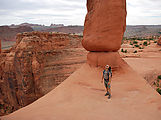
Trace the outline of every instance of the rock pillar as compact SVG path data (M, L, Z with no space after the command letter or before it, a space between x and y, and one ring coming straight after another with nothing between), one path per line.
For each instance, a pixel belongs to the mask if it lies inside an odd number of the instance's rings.
M82 43L83 46L89 53L87 57L87 62L92 65L97 66L103 66L107 64L109 64L114 67L118 67L119 66L119 62L121 59L117 51L119 50L121 46L121 42L126 28L126 0L87 0L87 10L88 12L86 16L84 28L84 37Z

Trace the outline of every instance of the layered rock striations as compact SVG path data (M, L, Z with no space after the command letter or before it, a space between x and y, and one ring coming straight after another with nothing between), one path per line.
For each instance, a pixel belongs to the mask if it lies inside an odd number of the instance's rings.
M87 0L87 8L88 12L86 16L84 30L84 37L82 43L83 47L87 50L90 51L87 58L88 63L95 66L106 66L104 65L109 64L114 68L118 68L121 61L121 59L118 53L117 52L120 48L121 47L121 43L126 27L126 0Z
M0 67L0 115L8 114L33 102L47 93L58 85L63 81L78 68L79 68L81 64L85 63L86 55L86 51L82 48L81 43L82 38L76 35L60 34L56 33L36 32L32 32L30 33L26 33L18 34L17 37L16 45L9 50L5 51L1 54Z

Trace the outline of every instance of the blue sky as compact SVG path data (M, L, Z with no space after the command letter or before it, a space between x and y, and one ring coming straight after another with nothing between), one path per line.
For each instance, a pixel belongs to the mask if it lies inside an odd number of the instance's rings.
M0 25L18 24L26 22L31 23L35 23L49 25L52 23L60 24L62 23L66 25L82 25L84 24L84 20L86 13L86 0L0 0ZM154 24L157 25L157 24L161 24L161 0L127 0L127 9L128 13L127 18L127 24L130 25Z

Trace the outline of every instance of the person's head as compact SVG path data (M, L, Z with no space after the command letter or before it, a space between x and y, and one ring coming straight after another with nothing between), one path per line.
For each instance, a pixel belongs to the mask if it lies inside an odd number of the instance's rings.
M106 65L105 68L107 71L109 69L109 65Z

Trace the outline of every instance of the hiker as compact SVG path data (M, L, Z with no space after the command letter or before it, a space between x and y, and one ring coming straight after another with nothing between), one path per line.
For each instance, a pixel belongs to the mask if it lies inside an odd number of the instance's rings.
M109 100L111 97L111 90L110 86L111 88L110 83L111 85L112 72L111 67L108 65L106 65L104 71L103 72L102 81L101 81L102 83L104 79L104 84L106 88L107 92L105 95L105 96L109 95L108 98Z

